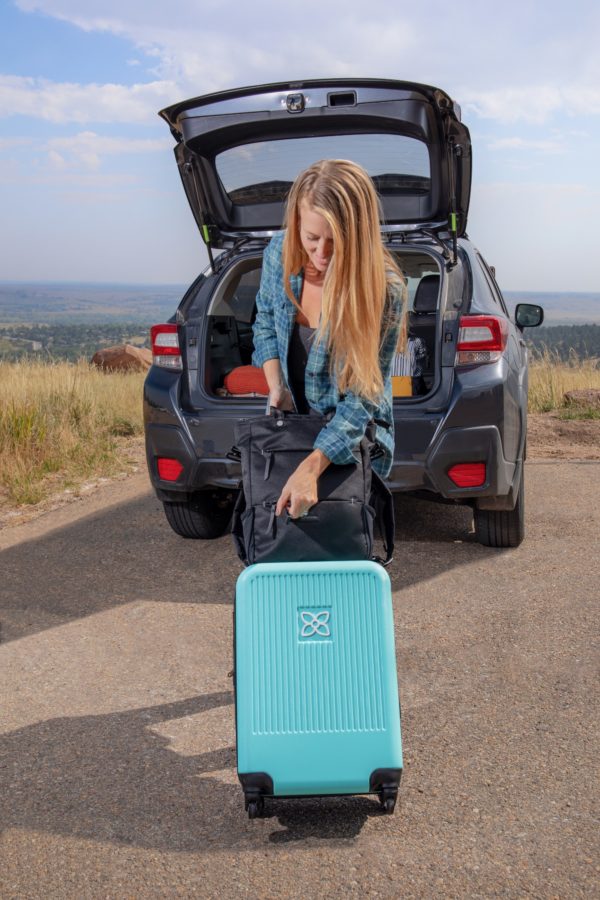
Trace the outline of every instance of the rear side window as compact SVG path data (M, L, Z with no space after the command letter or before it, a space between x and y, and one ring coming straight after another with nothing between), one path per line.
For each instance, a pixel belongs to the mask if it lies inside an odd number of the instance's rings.
M210 315L221 315L232 316L237 320L244 323L251 323L254 317L255 301L260 284L261 270L260 264L256 264L256 268L244 272L241 276L234 276L228 283L225 289L221 292L210 310Z
M258 204L284 200L294 180L300 172L320 159L339 158L352 160L363 166L372 178L379 195L396 196L406 192L428 194L431 188L431 178L429 152L425 143L409 136L396 134L351 134L340 136L312 136L247 144L226 150L216 157L216 168L225 191L236 205Z
M494 276L484 259L477 253L477 258L491 293L493 299L502 310L507 317L509 314L503 298Z
M429 276L439 276L439 269L435 261L428 254L406 253L395 252L395 256L398 264L406 280L408 296L408 311L412 312L414 308L414 301L419 285L424 277Z

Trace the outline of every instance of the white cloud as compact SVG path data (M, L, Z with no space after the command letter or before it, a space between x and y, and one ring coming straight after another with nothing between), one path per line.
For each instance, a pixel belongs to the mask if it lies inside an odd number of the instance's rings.
M567 87L548 84L544 85L530 84L519 88L505 88L488 91L471 91L466 87L463 94L463 107L466 112L472 112L480 117L498 120L505 123L522 121L540 125L548 120L551 115L560 111L568 115L596 115L600 113L600 87L583 85Z
M551 87L535 88L524 87L520 88L506 88L488 91L471 91L465 89L463 108L466 113L471 112L482 118L496 119L506 123L520 120L536 124L541 124L553 113L561 107L561 95L558 89Z
M68 161L57 151L51 151L43 164L25 165L19 160L0 161L0 184L18 189L20 193L34 187L38 193L38 198L45 197L44 189L48 188L53 190L53 203L44 203L45 208L53 208L56 202L56 190L80 190L84 191L95 190L102 191L106 189L135 189L137 194L142 190L140 180L136 175L124 173L107 173L89 170L74 171Z
M55 164L58 158L64 168L70 162L92 170L99 168L102 157L109 155L133 154L138 155L142 153L165 152L170 148L172 142L168 138L162 139L141 139L117 138L99 135L91 131L86 131L70 137L51 138L45 145L50 161Z
M100 59L91 85L0 75L0 117L23 115L42 120L33 151L20 152L17 137L0 142L0 180L14 188L14 216L33 207L21 203L24 184L53 221L61 216L61 203L66 191L91 203L90 193L123 200L123 208L136 217L136 229L126 228L119 215L111 215L108 230L95 223L99 240L111 239L118 248L128 246L122 272L132 274L148 267L148 246L174 245L176 253L156 253L156 273L174 262L185 268L181 246L195 265L198 242L170 152L160 162L149 155L172 144L163 125L165 144L143 143L103 135L104 124L113 123L110 134L141 133L132 126L159 125L156 111L179 100L239 85L331 76L394 78L439 85L460 103L473 137L476 166L491 181L513 177L515 183L478 184L475 177L470 221L474 238L510 276L511 287L555 285L555 262L569 245L569 274L583 288L597 282L591 244L598 197L582 185L597 179L595 158L600 126L600 55L597 50L600 10L597 0L577 0L576 9L557 0L503 0L503 4L475 3L470 0L401 5L382 0L303 0L302 6L289 0L228 4L221 0L179 0L175 8L158 0L12 0L23 12L56 18L84 31L116 36L120 42L107 40L138 85L104 84ZM63 260L57 243L50 271L75 273L71 242ZM170 187L165 197L148 199L143 191L156 189L157 169L164 164L158 181ZM96 255L83 250L76 264L96 273ZM555 186L574 171L583 184ZM134 231L140 246L137 259L129 246ZM64 138L64 123L73 123L74 136ZM40 231L40 254L44 251L47 228ZM563 147L571 165L564 166ZM126 154L119 170L119 154Z
M15 115L25 115L56 123L77 122L124 122L140 124L152 123L156 119L157 110L173 101L178 92L172 83L159 81L129 86L114 84L93 84L59 83L40 78L0 75L0 117Z
M271 0L227 6L220 0L179 0L176 11L160 0L56 0L17 0L17 6L25 12L39 12L63 20L85 31L107 32L129 41L151 62L156 82L127 88L116 85L45 85L54 101L45 115L37 102L28 113L62 121L147 121L160 106L191 96L238 85L331 75L405 78L439 85L450 91L466 110L479 117L506 122L542 123L558 112L570 114L600 114L600 64L596 46L600 20L597 5L589 0L578 0L578 17L558 3L530 4L509 0L492 9L487 3L475 6L468 0L400 10L385 0L330 0L304 0L302 6L282 0L274 11ZM75 95L72 104L60 98L69 91Z
M600 18L595 0L578 0L576 16L562 4L552 2L523 4L521 0L506 0L502 5L474 4L468 0L398 9L386 0L330 0L304 0L303 5L283 0L274 8L271 0L258 0L245 4L226 5L222 0L179 0L176 12L161 0L70 0L16 0L20 10L54 16L86 31L105 31L130 41L154 58L160 77L201 93L220 87L288 77L311 77L322 74L383 75L457 87L457 72L471 74L462 80L469 96L487 110L498 107L506 114L502 98L497 97L499 76L503 86L517 90L538 84L566 88L574 87L570 100L596 106L599 71L597 37ZM530 92L524 113L540 104Z
M534 140L517 137L506 137L497 139L487 144L488 148L494 150L513 150L534 151L553 154L565 152L565 144L560 140Z
M48 158L50 165L54 170L61 171L65 170L67 167L67 162L64 157L57 150L50 149L48 152Z
M32 138L13 136L15 137L0 137L0 152L18 147L21 147L33 144Z

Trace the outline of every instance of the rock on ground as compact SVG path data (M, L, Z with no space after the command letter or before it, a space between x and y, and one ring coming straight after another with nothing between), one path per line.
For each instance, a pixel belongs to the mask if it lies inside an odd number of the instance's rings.
M91 360L92 364L105 371L146 371L152 363L152 352L146 348L139 348L129 344L124 344L102 349L96 352Z

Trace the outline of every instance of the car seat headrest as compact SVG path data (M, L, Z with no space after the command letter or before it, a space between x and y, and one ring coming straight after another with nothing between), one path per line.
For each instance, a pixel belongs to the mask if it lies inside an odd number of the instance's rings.
M421 313L431 313L436 311L438 294L439 290L440 276L435 274L431 274L423 277L418 284L415 294L413 306L414 312Z

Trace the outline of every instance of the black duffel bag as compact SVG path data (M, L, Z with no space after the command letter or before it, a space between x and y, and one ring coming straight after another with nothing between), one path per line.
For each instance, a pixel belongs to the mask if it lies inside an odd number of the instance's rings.
M394 520L392 494L371 466L371 460L377 453L377 446L373 439L374 426L370 425L360 444L358 464L330 465L318 479L318 501L304 517L292 519L285 510L278 518L275 513L277 501L287 480L300 463L313 451L315 439L330 417L283 412L272 408L271 414L242 420L236 425L233 455L241 460L243 482L232 518L232 534L238 555L245 565L261 562L306 562L374 559L384 565L391 563L394 543ZM383 559L373 555L374 522L378 519L386 555Z

